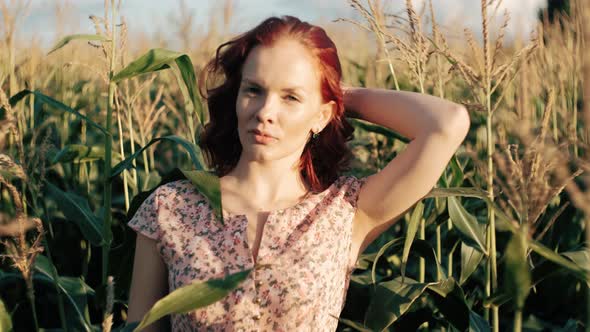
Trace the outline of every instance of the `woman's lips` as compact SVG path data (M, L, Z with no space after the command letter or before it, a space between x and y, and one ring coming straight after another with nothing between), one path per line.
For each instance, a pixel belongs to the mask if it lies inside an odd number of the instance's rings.
M265 144L271 143L274 139L274 138L270 136L266 136L258 134L255 132L252 133L252 134L256 143Z

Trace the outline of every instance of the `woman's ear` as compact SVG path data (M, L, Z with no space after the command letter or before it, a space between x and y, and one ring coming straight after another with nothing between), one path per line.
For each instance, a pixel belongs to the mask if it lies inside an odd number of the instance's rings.
M318 121L319 131L322 131L328 124L332 119L336 110L336 104L334 101L330 101L326 103L323 103L320 107L320 109Z

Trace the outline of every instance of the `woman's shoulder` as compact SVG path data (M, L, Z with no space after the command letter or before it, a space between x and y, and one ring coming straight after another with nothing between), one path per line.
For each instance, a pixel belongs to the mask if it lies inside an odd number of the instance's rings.
M366 180L366 177L362 177L352 174L340 174L334 182L334 185L338 193L340 193L346 201L348 201L351 205L356 206L358 195L363 184Z
M160 200L168 201L173 200L177 200L181 199L187 202L193 202L196 200L206 200L207 198L204 194L200 192L198 188L188 179L179 179L160 185L156 190L158 196Z
M157 187L156 190L159 194L176 194L180 193L180 194L189 192L194 189L190 180L186 179L180 179L165 183Z
M363 183L366 179L366 177L361 177L354 174L349 173L345 173L337 176L336 180L332 183L338 188L346 189L350 189L352 187L357 186Z

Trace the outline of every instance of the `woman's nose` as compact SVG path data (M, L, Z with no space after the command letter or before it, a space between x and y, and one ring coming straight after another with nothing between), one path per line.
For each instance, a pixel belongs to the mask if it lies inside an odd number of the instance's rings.
M257 119L261 122L274 122L275 112L276 111L275 98L271 95L266 95L262 100L259 108L256 113Z

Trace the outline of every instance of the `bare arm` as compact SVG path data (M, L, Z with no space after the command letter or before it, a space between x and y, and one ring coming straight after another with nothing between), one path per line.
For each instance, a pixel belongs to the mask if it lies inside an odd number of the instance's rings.
M356 253L362 253L369 244L392 225L410 208L433 188L451 158L466 136L470 125L469 114L463 106L437 97L417 93L379 89L350 88L345 90L344 101L346 109L355 117L389 128L411 139L404 151L399 154L380 171L368 177L359 194L357 211L353 225L353 234L356 243L361 243Z
M158 252L156 246L156 241L138 233L137 237L132 279L129 298L127 322L131 322L140 321L153 305L157 301L168 293L167 274L166 266ZM147 332L164 331L169 331L170 328L168 315L150 325L141 331Z

